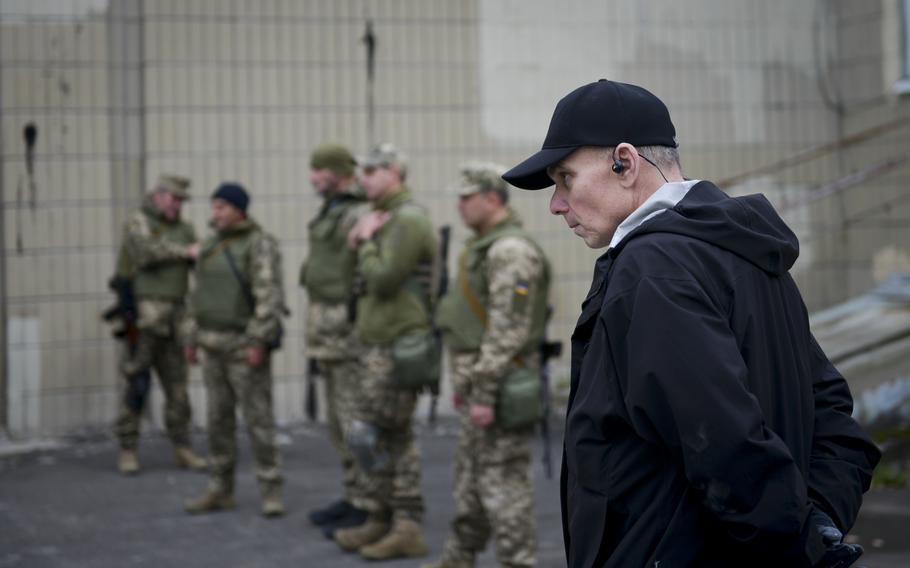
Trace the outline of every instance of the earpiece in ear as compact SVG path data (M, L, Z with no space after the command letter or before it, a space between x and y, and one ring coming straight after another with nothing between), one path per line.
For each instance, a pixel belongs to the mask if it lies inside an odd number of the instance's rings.
M612 171L617 174L621 174L624 169L624 166L620 159L614 158L613 164L612 167Z

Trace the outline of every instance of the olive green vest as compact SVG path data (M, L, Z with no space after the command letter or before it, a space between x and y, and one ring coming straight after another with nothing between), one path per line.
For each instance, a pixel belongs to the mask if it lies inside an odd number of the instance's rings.
M531 328L527 341L519 353L524 354L536 351L544 337L547 318L548 295L551 273L550 266L543 252L527 231L511 218L493 228L489 233L469 239L459 259L457 279L439 305L436 324L443 332L446 345L453 351L477 351L480 347L486 330L487 318L487 308L489 301L486 259L489 249L497 240L507 237L518 237L528 242L537 250L545 266L539 283L535 283L540 289L534 298L531 317Z
M261 230L253 221L245 220L229 230L217 234L206 239L202 245L196 271L196 285L192 298L192 310L199 327L203 329L244 331L254 312L251 304L250 271L251 254L254 246L261 234ZM243 279L242 284L233 272L227 259L226 250L230 251L237 269Z
M349 194L343 194L327 201L323 206L318 216L310 222L308 231L310 251L300 273L300 285L305 288L312 301L327 303L341 303L349 300L357 261L357 253L346 245L347 231L344 221L352 209L364 203L363 200Z
M136 273L134 281L134 293L137 299L162 299L176 301L182 301L188 288L189 261L182 259L158 263L139 269ZM188 245L195 241L195 237L191 226L184 222L179 220L172 222L166 221L157 213L147 209L143 209L153 237L181 244Z

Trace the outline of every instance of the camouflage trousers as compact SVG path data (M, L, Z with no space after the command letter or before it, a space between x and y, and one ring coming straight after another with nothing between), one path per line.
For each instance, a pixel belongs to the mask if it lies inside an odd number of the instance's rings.
M379 517L409 519L420 522L424 511L423 499L420 491L421 477L419 453L412 427L412 422L417 396L415 392L396 388L393 375L393 361L390 347L373 346L366 349L362 358L362 370L363 374L358 402L355 412L358 419L373 425L377 430L376 453L386 457L381 463L368 472L357 466L365 483L363 505L366 510Z
M452 531L444 547L444 558L473 566L476 554L483 551L491 535L495 541L497 559L502 566L513 567L533 566L536 561L536 528L533 500L533 485L530 473L530 450L531 430L507 431L493 424L485 428L475 426L470 419L470 395L461 409L461 431L455 457L455 477L454 496L456 513L451 525ZM452 356L452 368L456 381L465 382L477 357L463 354Z
M256 464L256 475L261 487L276 486L282 483L280 460L275 440L275 425L273 416L271 362L269 355L260 367L254 368L247 363L245 349L216 350L206 347L204 351L203 374L208 396L207 419L211 466L211 487L233 491L234 473L237 459L236 424L236 410L238 405L242 411Z
M365 496L365 481L360 470L356 467L354 458L346 439L346 433L355 414L362 371L360 361L355 353L351 357L343 359L317 359L320 376L325 379L327 406L327 419L330 438L341 459L345 499L359 508L363 508Z
M118 417L115 426L115 432L122 448L133 449L137 446L140 428L141 414L126 403L129 377L144 371L154 370L164 393L165 403L165 424L167 433L174 445L189 445L191 410L187 391L188 375L182 348L174 336L161 336L148 331L140 331L135 348L131 354L125 347L121 364L121 370L125 378Z

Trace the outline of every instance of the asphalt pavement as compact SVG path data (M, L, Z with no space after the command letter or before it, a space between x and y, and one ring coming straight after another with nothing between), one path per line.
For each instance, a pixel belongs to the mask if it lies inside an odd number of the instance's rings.
M344 553L308 522L307 512L340 496L340 468L323 426L299 425L282 428L279 437L286 478L284 495L289 514L274 520L259 516L259 497L245 433L240 435L241 460L237 471L236 510L192 517L182 511L183 501L204 491L207 476L174 468L169 443L160 433L144 433L140 448L141 473L133 478L120 475L115 469L117 446L109 434L98 432L54 443L14 445L0 442L0 568L127 567L360 567L368 565L357 554ZM451 462L457 437L453 421L432 429L418 427L423 463L422 486L427 508L424 522L431 554L427 559L383 562L379 565L391 568L418 566L439 556L453 511ZM868 550L862 562L870 568L910 567L910 489L870 492L852 536ZM534 467L540 567L565 566L559 515L558 481L546 479L540 459L541 443L536 441ZM494 552L488 548L477 564L481 567L497 566ZM204 452L205 436L198 432L194 438L195 447ZM553 446L554 459L560 455L557 431Z

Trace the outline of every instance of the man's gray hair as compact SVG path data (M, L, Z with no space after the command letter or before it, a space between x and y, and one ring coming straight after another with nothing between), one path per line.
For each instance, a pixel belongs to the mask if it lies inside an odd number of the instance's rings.
M637 149L646 157L662 168L671 168L675 167L681 171L679 152L678 148L666 146L644 146Z
M664 170L676 168L682 173L678 148L665 146L642 146L636 148L641 155L650 160L660 169L663 176L666 172ZM604 147L604 158L612 162L615 157L615 147Z

